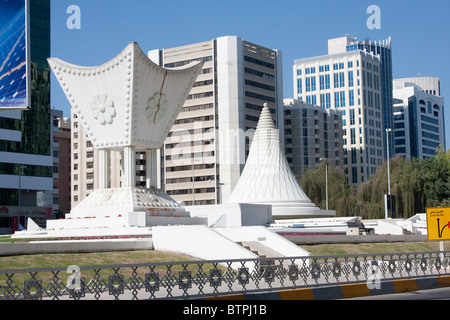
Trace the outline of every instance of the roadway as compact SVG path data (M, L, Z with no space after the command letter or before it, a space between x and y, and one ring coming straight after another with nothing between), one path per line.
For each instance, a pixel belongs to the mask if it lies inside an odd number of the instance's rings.
M341 299L342 300L450 300L450 289L449 287L443 288L423 290L408 292L404 293L400 293L381 295L370 296L360 297L355 298Z

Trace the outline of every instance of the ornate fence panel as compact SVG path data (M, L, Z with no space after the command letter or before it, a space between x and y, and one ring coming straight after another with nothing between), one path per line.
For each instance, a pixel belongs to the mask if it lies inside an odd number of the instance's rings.
M82 299L97 300L111 299L120 300L163 299L185 299L242 293L267 291L350 283L365 283L369 286L388 279L423 278L450 274L450 251L440 252L394 253L355 255L321 256L260 259L199 261L168 263L159 263L95 266L84 267L72 266L65 268L22 270L0 270L0 300L78 300Z

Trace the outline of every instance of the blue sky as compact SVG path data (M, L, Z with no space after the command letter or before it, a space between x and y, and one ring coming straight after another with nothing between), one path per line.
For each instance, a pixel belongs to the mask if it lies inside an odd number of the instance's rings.
M174 0L157 1L151 0L52 0L52 56L78 65L89 66L98 65L108 61L122 51L129 42L138 42L144 51L180 46L228 35L239 36L248 41L270 48L282 50L283 66L284 98L293 98L292 68L294 60L298 59L327 54L327 40L349 34L360 40L383 40L392 37L394 78L421 76L435 76L441 78L441 95L450 100L450 70L449 65L450 39L450 0L397 0L393 1L365 0L220 0L192 0L188 1ZM65 116L70 116L70 105L56 80L52 75L52 107L63 110ZM370 5L378 5L381 11L381 29L368 29L366 23L370 15L365 12ZM71 15L66 12L70 5L77 5L81 11L81 30L67 28L67 21ZM450 109L446 108L446 124L447 149L450 149Z

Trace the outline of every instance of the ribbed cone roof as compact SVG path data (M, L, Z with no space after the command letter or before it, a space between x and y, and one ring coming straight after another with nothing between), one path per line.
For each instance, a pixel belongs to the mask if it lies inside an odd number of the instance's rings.
M315 207L302 190L289 165L280 144L278 131L275 126L269 108L264 105L251 145L248 159L242 174L233 192L228 201L230 203L270 203L273 205L284 203L289 203L294 204L294 207Z
M271 115L270 110L267 105L268 104L265 104L261 113L260 118L258 122L257 129L276 129Z

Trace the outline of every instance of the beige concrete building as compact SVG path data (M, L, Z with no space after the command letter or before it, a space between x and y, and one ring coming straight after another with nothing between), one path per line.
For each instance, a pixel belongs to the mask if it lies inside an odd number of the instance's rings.
M193 88L164 145L163 152L164 157L163 168L163 190L176 200L187 205L207 205L225 202L233 190L242 172L249 150L249 145L264 103L268 103L275 122L282 125L282 83L282 60L280 52L251 43L234 36L226 36L209 41L168 49L150 51L149 56L153 61L170 68L182 66L192 61L199 60L204 62L203 68L195 83Z
M339 110L327 109L293 99L284 99L284 109L285 117L284 121L285 139L285 149L286 157L294 174L299 177L308 169L314 169L319 166L323 159L327 159L328 165L335 167L343 167L343 159L342 116Z

